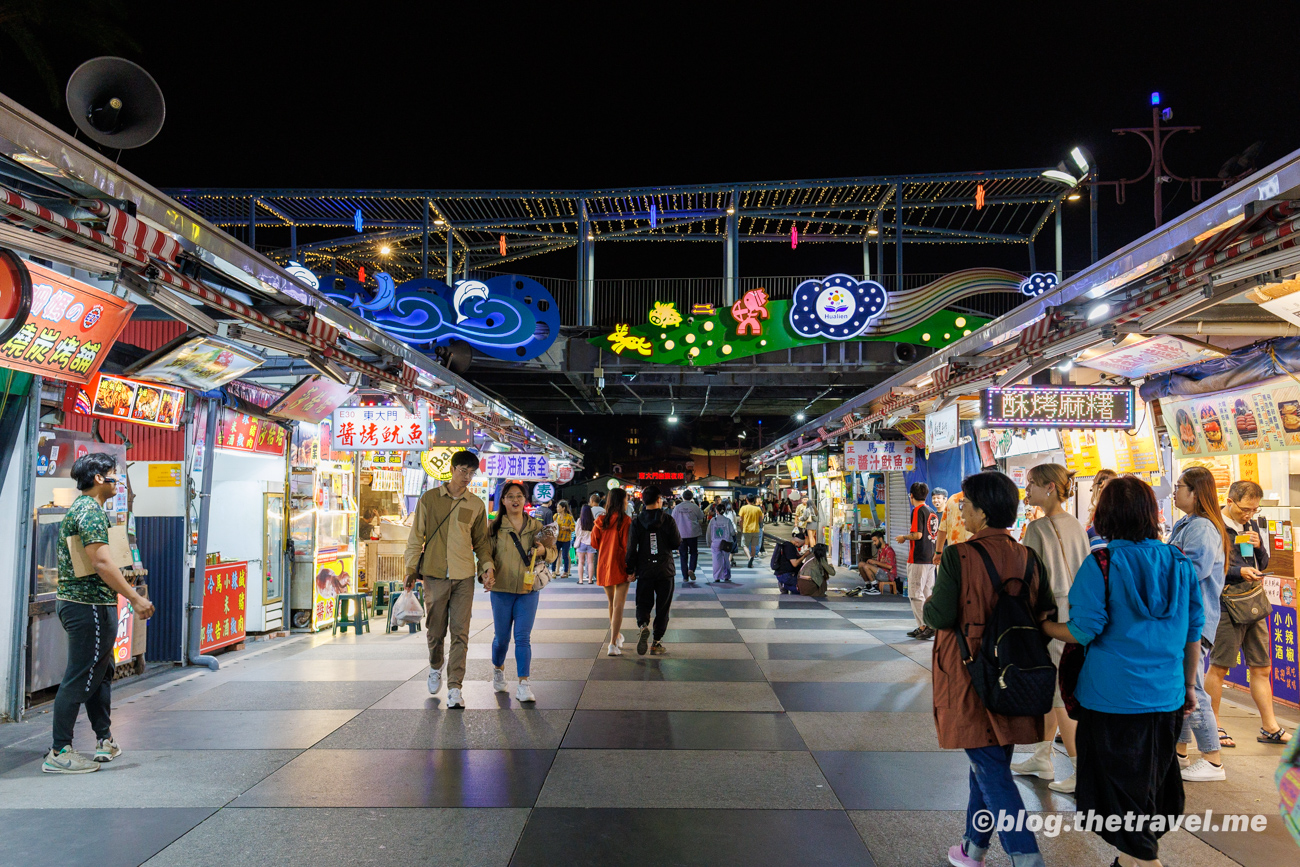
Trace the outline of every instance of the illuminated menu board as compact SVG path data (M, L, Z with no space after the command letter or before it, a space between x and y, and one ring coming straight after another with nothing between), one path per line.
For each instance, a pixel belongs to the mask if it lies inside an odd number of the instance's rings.
M1136 425L1135 406L1137 398L1133 387L1085 386L1014 386L1005 388L988 388L981 395L981 408L985 426L993 428L1133 429Z

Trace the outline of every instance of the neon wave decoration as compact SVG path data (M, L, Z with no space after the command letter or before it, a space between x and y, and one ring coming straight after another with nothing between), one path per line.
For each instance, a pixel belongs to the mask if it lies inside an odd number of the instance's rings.
M446 344L454 339L463 340L486 354L502 360L528 360L544 353L553 343L560 330L558 307L550 294L539 282L518 275L502 275L485 281L459 281L455 290L438 280L419 278L398 285L387 272L376 275L377 287L373 291L353 278L336 274L326 275L319 281L324 294L400 340L418 348Z
M920 323L944 308L964 298L990 292L1019 293L1024 277L1014 272L996 268L973 268L952 272L926 285L899 292L890 291L888 307L880 317L865 328L862 334L888 335L901 332Z

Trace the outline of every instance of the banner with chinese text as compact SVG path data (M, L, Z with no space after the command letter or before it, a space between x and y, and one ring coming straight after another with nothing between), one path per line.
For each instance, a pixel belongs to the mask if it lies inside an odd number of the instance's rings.
M331 446L334 451L378 450L383 451L423 451L427 446L427 427L424 419L418 415L413 415L400 406L384 407L349 407L336 409L333 414Z
M916 464L916 447L908 441L854 441L846 444L845 459L845 472L853 472L914 471Z
M242 641L245 636L245 623L247 580L247 561L237 561L206 567L203 591L202 630L200 641L200 654Z
M85 385L99 368L130 319L135 305L87 284L28 261L24 263L31 275L33 297L26 324L0 348L0 367L20 370L59 380Z
M284 428L277 424L226 408L221 408L218 420L218 434L216 447L228 450L283 456L288 443L288 435Z
M981 408L984 425L989 428L1002 428L1131 429L1136 427L1136 393L1133 387L1087 386L1014 386L1005 388L988 388L981 393Z
M1300 386L1291 377L1278 377L1234 390L1202 395L1161 398L1160 402L1166 427L1170 430L1176 458L1220 456L1300 449Z
M305 379L286 394L268 410L269 414L278 417L316 424L331 414L353 391L352 386L339 383L327 377L318 375Z
M549 461L544 455L518 454L489 454L480 458L480 471L491 478L498 478L543 481L549 477Z

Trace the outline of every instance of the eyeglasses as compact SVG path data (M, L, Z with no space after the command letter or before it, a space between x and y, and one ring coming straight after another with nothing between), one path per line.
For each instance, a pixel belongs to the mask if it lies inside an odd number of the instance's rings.
M110 476L104 478L104 484L110 484L116 486L119 482L118 478Z

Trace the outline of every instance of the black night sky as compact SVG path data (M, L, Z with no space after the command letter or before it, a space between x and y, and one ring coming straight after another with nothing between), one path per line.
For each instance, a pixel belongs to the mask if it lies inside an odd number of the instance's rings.
M103 53L126 56L152 72L168 99L166 126L153 143L122 156L122 165L157 187L188 186L541 189L810 178L1048 166L1063 158L1074 143L1091 148L1104 180L1138 176L1150 160L1144 142L1109 130L1150 123L1149 92L1159 89L1177 124L1201 125L1201 132L1175 136L1165 153L1176 174L1214 177L1225 161L1261 140L1260 168L1300 147L1300 69L1293 61L1299 12L1294 4L997 3L912 5L916 13L901 16L896 4L523 4L501 3L353 4L230 2L193 5L115 0L0 0L0 89L65 129L73 129L60 98L68 76L80 62ZM715 276L723 270L721 244L610 244L598 254L597 273L602 276ZM742 248L742 274L824 273L860 268L861 252L850 245L752 245ZM1099 198L1103 256L1153 228L1150 179L1131 189L1123 207L1108 190ZM1026 269L1023 247L908 247L907 272L986 265ZM1065 211L1066 269L1087 265L1087 198ZM1165 214L1170 218L1192 205L1190 187L1176 182L1165 187ZM535 260L533 272L570 276L573 254ZM1051 260L1050 237L1040 238L1039 262Z

